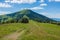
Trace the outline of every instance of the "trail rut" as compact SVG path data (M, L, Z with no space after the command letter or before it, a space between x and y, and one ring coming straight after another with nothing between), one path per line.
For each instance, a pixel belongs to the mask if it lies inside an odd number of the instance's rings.
M22 31L18 31L11 34L4 37L3 40L15 40L25 32L25 30L20 30Z

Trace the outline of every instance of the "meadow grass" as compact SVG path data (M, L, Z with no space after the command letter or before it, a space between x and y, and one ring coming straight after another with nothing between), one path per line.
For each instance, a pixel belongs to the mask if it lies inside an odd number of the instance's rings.
M0 25L0 38L1 38L7 35L13 33L11 32L16 32L18 30L23 28L23 29L27 28L25 27L29 25L28 24L18 23L11 23L9 24L4 24Z
M60 40L60 26L52 24L46 23L41 23L30 20L30 22L25 24L26 23L15 23L5 24L1 24L0 27L0 38L2 38L5 36L17 31L17 30L21 29L25 29L26 30L24 34L20 36L19 36L17 40ZM0 39L1 40L3 39Z
M34 21L30 21L29 26L30 24L29 29L25 32L26 33L17 39L18 40L60 40L60 26L52 24L46 23L39 23Z

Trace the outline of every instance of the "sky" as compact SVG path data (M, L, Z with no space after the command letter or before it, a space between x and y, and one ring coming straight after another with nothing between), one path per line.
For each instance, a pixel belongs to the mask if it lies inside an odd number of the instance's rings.
M60 18L60 0L0 0L0 15L8 14L12 13L23 10L24 9L29 9L34 11L38 13L46 16L50 18Z

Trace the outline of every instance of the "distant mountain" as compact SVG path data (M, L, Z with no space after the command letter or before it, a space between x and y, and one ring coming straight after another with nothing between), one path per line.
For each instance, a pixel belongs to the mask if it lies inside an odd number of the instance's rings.
M52 18L53 20L60 21L60 18Z
M17 21L21 20L21 19L24 15L28 17L30 21L31 20L32 20L40 22L49 22L47 23L52 22L56 22L56 21L45 16L37 13L31 10L26 9L26 10L19 11L14 13L3 15L0 16L0 22L5 22L13 20L13 21Z

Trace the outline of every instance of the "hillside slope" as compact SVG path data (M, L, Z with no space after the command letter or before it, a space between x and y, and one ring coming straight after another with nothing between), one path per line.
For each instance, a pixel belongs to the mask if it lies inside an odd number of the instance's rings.
M27 30L24 35L21 36L23 37L19 37L18 40L60 40L60 31L59 33L60 29L60 26L55 25L46 23L40 23L32 21L31 20L30 26Z
M1 15L0 18L0 23L3 22L14 21L18 21L19 22L25 14L25 16L26 16L31 20L37 21L40 22L49 22L47 23L52 22L56 22L56 21L45 16L37 13L31 10L26 9L26 10L19 11L11 14Z

